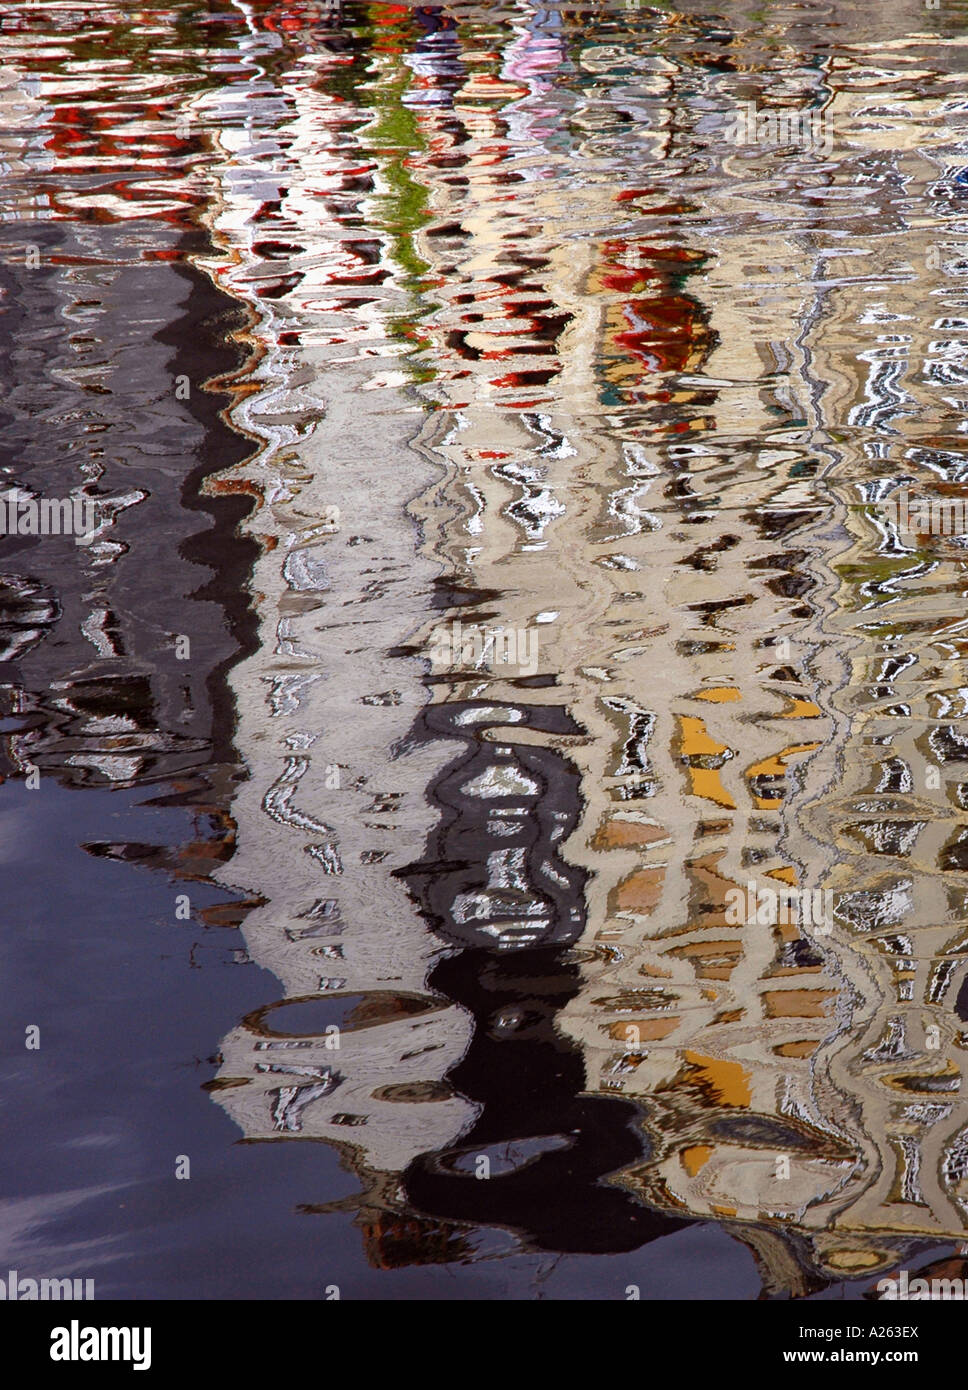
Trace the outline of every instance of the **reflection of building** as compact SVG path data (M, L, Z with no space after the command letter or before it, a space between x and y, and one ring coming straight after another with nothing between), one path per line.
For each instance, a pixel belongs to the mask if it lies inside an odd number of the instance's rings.
M966 1223L944 1190L964 1169L956 1108L916 1096L954 1091L960 1071L950 1047L960 941L951 926L936 928L920 965L901 931L886 933L880 950L857 946L858 917L907 909L896 885L883 897L883 855L908 844L917 815L898 802L897 826L867 825L871 886L857 890L858 852L830 844L831 774L861 777L868 818L870 761L859 747L855 712L817 692L837 690L853 660L845 587L825 555L841 555L846 496L837 479L858 476L859 457L841 438L856 393L839 385L851 349L836 326L849 290L829 293L811 239L817 220L799 197L773 196L769 223L750 229L750 213L762 200L762 174L722 145L721 191L710 200L708 164L691 168L664 136L664 113L676 108L676 66L669 58L582 46L546 29L534 38L543 63L530 74L518 39L513 63L470 75L445 115L427 111L410 169L428 192L429 225L415 239L440 305L420 318L434 374L423 391L442 408L425 437L446 475L416 506L429 546L459 576L457 618L540 632L540 682L481 668L435 678L435 699L539 709L562 703L583 733L560 732L551 742L581 773L585 815L562 855L587 874L580 953L586 988L564 1005L565 1027L583 1049L588 1090L638 1101L653 1154L615 1179L665 1211L723 1219L758 1251L768 1282L802 1291L813 1280L889 1266L907 1239L960 1236ZM840 910L830 937L785 924L731 925L726 894L748 882L836 892ZM913 1048L883 958L894 955L901 990L939 1012L940 1049ZM567 52L581 78L581 140L563 139L566 86L547 94L548 55ZM889 258L860 283L910 283L891 270L902 225L891 210L865 222ZM871 148L861 114L834 102L834 123L860 144L836 175L850 183ZM435 879L437 930L459 936L466 895ZM614 120L638 60L647 76L641 128ZM507 750L548 742L520 716L488 736ZM507 873L502 858L479 848L482 905ZM882 370L868 380L867 398L894 407L897 375ZM661 160L634 183L635 143L644 131ZM929 831L956 870L959 842L941 822ZM952 922L953 900L935 876L933 918ZM828 102L824 73L798 100ZM539 875L518 884L543 914ZM633 213L643 231L601 234ZM747 95L713 77L722 104ZM919 233L904 251L923 265L927 249ZM903 773L893 761L878 772L887 790ZM939 736L957 765L953 733Z
M222 120L209 98L197 117L227 126L222 194L213 226L227 253L217 275L258 310L250 333L264 352L236 421L269 446L217 485L265 497L250 526L266 546L252 582L260 601L261 649L234 672L240 743L253 774L236 796L237 850L219 877L265 899L244 922L248 954L280 976L288 1003L229 1034L213 1093L251 1139L320 1138L342 1145L363 1179L370 1212L400 1207L392 1178L423 1153L426 1169L407 1178L410 1191L452 1174L481 1208L442 1214L528 1226L531 1182L561 1172L553 1209L546 1185L531 1225L542 1243L628 1249L674 1223L661 1223L599 1177L642 1151L628 1127L629 1107L575 1096L582 1080L578 1055L554 1033L552 1018L579 982L576 970L542 958L524 1009L518 1001L530 946L573 941L581 929L581 876L560 858L559 845L577 822L576 782L553 745L579 735L554 705L514 681L497 704L467 698L421 716L417 635L447 620L468 597L448 581L431 588L440 560L413 558L412 533L398 522L407 498L426 488L432 467L384 433L373 450L373 418L399 421L400 399L387 393L407 379L387 362L407 347L409 296L427 263L411 237L421 171L394 128L399 77L423 127L415 136L445 168L451 140L434 132L461 73L447 24L427 24L413 60L403 64L387 27L370 54L343 40L332 81L350 64L371 63L376 157L358 137L354 110L327 92L325 54L314 54L315 85L258 90L268 121L287 130L287 149ZM520 498L513 524L540 545L548 498L510 465L496 487ZM338 1052L318 1020L287 1031L273 1017L325 1006L369 1021L341 1032ZM473 1180L473 1154L481 1150L512 1170L488 1191ZM544 366L557 324L538 310L531 325ZM446 864L411 861L430 831ZM494 89L487 83L471 100L487 124ZM432 936L407 897L406 878L440 935ZM432 968L445 942L471 949ZM474 1010L478 1031L466 1061L468 1009ZM567 1139L533 1129L546 1123L566 1126ZM545 442L540 418L521 438ZM428 785L444 815L421 805ZM492 733L514 728L514 740L495 743ZM491 1036L502 1038L499 1061L488 1052ZM481 948L494 952L492 968L478 963ZM500 963L523 949L520 966ZM482 862L480 837L494 841ZM531 382L512 384L512 400Z
M280 978L284 998L238 1025L224 1040L213 1095L252 1140L324 1140L339 1146L363 1180L362 1215L379 1262L401 1232L396 1175L423 1149L453 1143L475 1112L443 1079L466 1047L470 1024L464 1011L426 990L426 977L442 945L430 935L393 871L405 863L433 823L422 793L443 762L438 746L401 750L423 696L413 655L394 656L426 612L434 570L414 561L412 532L399 524L406 500L429 480L429 468L391 428L374 432L373 414L385 408L382 371L395 353L385 323L400 297L385 237L358 231L377 184L378 168L349 136L354 113L326 90L327 60L338 76L342 53L315 52L312 81L267 84L261 68L253 78L252 106L267 128L237 122L238 90L200 102L196 119L219 127L222 158L212 232L221 251L214 275L252 308L250 334L260 358L233 419L264 446L252 460L220 477L218 491L243 491L258 498L247 528L262 544L252 580L259 622L259 646L231 675L237 710L237 742L251 774L235 794L236 852L217 877L260 900L243 925L248 956ZM282 73L293 56L253 23L248 46ZM451 1248L438 1227L428 1226L417 1241L425 1259L440 1239L439 1258Z
M213 332L210 320L232 308L203 274L175 263L192 223L178 165L158 171L152 200L145 200L137 172L118 160L118 111L92 67L39 51L26 27L3 31L2 152L6 197L0 224L0 345L5 365L4 426L0 455L0 488L46 499L83 498L94 510L98 528L87 546L59 535L0 539L0 686L16 731L4 737L4 772L22 776L30 767L73 786L120 787L168 782L171 796L194 807L195 836L181 848L124 843L91 845L91 852L161 865L180 876L201 877L232 838L226 813L229 749L216 711L212 675L237 649L231 627L241 615L212 589L200 598L216 563L230 573L246 550L232 535L237 509L226 503L198 507L199 479L240 452L238 437L217 418L224 399L197 389L189 400L175 396L174 381L197 379L200 358L213 370L237 361ZM145 77L129 54L110 51L120 81L123 70L131 110L142 110L148 87L158 99L158 74ZM145 161L187 156L189 144L152 125L139 147ZM150 329L189 324L177 350ZM84 149L84 187L97 203L97 220L79 186L73 156ZM175 69L164 80L176 100L185 78ZM179 639L191 658L179 660Z
M768 89L767 25L749 42L684 16L649 13L618 42L607 15L497 8L463 28L441 7L354 7L354 24L336 32L326 4L244 5L235 79L192 98L189 137L166 136L193 176L156 191L158 218L130 230L113 131L95 109L59 111L50 143L2 144L42 248L64 250L60 213L85 209L83 189L50 183L50 150L102 159L113 221L74 227L65 266L11 279L5 317L70 325L13 399L18 420L48 407L62 377L89 402L91 448L25 457L13 429L11 475L23 486L98 487L106 522L93 551L34 546L27 580L7 587L5 655L22 722L9 763L117 785L176 774L213 821L174 868L199 875L214 840L218 879L244 895L211 921L243 913L249 956L277 976L283 993L229 1031L212 1093L250 1141L320 1140L339 1145L367 1189L358 1201L374 1260L452 1258L457 1222L510 1224L547 1249L628 1249L688 1218L718 1219L757 1250L768 1286L802 1291L823 1278L887 1266L910 1242L963 1234L966 1147L959 1107L964 889L959 544L943 538L906 550L857 510L898 470L947 490L962 485L960 305L887 189L933 189L942 217L957 215L957 181L921 164L944 110L935 91L898 139L876 136L878 94L839 91L825 68L793 71L777 100L830 104L838 133L860 149L831 171L721 145L723 111ZM198 418L168 398L118 425L174 366L130 306L198 315L198 296L171 304L174 277L145 261L133 296L124 258L175 254L184 197L214 181L212 277L247 308L251 371L233 382L233 420L248 442L186 476L170 460L195 457ZM208 680L231 651L217 606L197 597L200 565L237 561L252 542L259 646L232 674L243 781L229 749L214 754ZM538 634L536 673L470 665L419 679L428 642L450 620ZM837 893L833 935L728 918L726 893L749 880ZM219 463L204 506L245 523L249 542L196 541L180 504ZM145 580L162 566L176 579L196 660L176 664L171 592ZM479 1155L495 1165L490 1186L474 1179ZM195 782L214 757L213 796ZM217 397L191 403L212 424ZM113 435L97 408L111 391ZM940 310L926 328L924 289ZM2 103L32 102L5 85Z
M934 253L937 241L953 235L957 204L951 176L937 176L953 157L946 149L944 86L939 84L892 130L874 137L867 128L868 100L856 94L840 105L840 127L866 148L869 167L902 181L940 216L935 227L884 224L881 237L864 239L868 258L864 283L850 276L829 292L823 331L814 348L817 376L830 384L828 418L845 422L843 445L828 484L845 520L846 537L837 557L835 603L823 628L843 654L848 678L832 702L844 730L838 783L810 785L803 820L813 839L836 848L830 884L839 891L840 933L858 990L849 1033L830 1040L817 1062L862 1119L869 1179L842 1222L861 1229L960 1238L968 1227L968 1117L962 1099L967 883L961 847L968 837L962 779L967 750L959 729L963 700L963 539L898 537L876 512L863 510L904 476L939 496L963 496L966 459L962 438L961 337L952 320L964 296L950 266ZM844 270L831 262L831 279Z
M438 700L486 700L520 712L489 737L507 750L537 747L541 730L521 712L565 704L572 719L549 742L582 773L583 829L568 839L564 854L587 871L586 924L580 952L587 987L562 999L567 1029L583 1046L588 1090L632 1099L675 1081L684 1064L678 1048L660 1044L678 1025L710 1052L747 1044L752 1025L740 1015L776 1006L778 1022L765 1045L761 1109L776 1108L769 1077L787 1067L770 1050L816 1044L830 1028L816 1004L834 993L815 960L778 934L722 930L724 890L747 877L749 863L787 883L796 871L776 851L778 781L785 764L815 745L818 710L781 670L763 708L762 675L777 670L775 655L756 646L763 631L779 636L803 607L799 594L778 607L774 541L758 532L753 506L771 505L779 518L804 503L797 467L803 448L778 446L773 470L745 448L737 471L734 416L728 414L720 443L715 405L740 399L748 432L750 386L713 390L693 378L716 343L693 287L709 253L667 235L594 235L619 217L668 217L688 210L683 194L636 188L612 171L635 166L611 122L608 56L573 43L568 55L584 73L583 117L594 135L557 150L565 119L520 88L522 61L454 92L455 113L480 92L501 90L508 107L475 113L468 145L431 113L424 120L424 149L410 165L429 191L433 220L416 242L431 271L447 266L438 310L420 319L436 374L424 392L451 412L428 441L449 468L440 486L416 504L429 543L460 578L460 622L538 629L541 681L468 670L434 681ZM666 111L675 101L672 64L646 79L649 148L664 149ZM548 136L540 165L525 161L516 181L498 159L505 128L524 140L539 122ZM458 936L466 895L455 891L433 914L438 931ZM496 848L507 831L494 817L484 828L495 848L476 857L498 880L507 870ZM745 759L750 705L773 743ZM540 868L519 884L540 917L543 897ZM720 601L728 572L747 584L734 603ZM623 1050L630 1020L649 1048ZM452 180L453 148L463 151L467 180ZM670 856L670 845L696 837L698 850ZM647 920L660 903L662 926L654 940ZM681 810L683 782L699 810ZM822 1136L842 1166L844 1146ZM547 64L551 35L535 39ZM478 890L486 902L496 886L490 878ZM772 1137L790 1133L775 1119Z
M936 701L913 709L903 694L913 662L903 643L907 570L919 631L942 584L920 555L897 563L871 550L871 532L847 508L863 497L854 480L897 471L900 460L882 436L895 418L937 422L945 413L919 391L905 401L909 333L899 323L918 322L928 248L921 231L896 244L903 227L885 215L876 260L849 288L817 291L814 305L800 303L816 274L790 237L732 243L720 198L718 263L706 282L722 347L705 362L706 378L733 382L746 366L737 329L753 318L741 287L746 264L794 268L771 277L760 355L786 340L794 378L769 402L780 416L799 399L804 418L783 429L746 414L742 434L717 401L715 430L665 461L701 528L702 545L659 560L672 576L660 659L641 672L641 697L614 770L627 774L611 794L639 808L595 821L592 847L622 857L631 870L608 895L587 997L570 1024L587 1049L591 1082L643 1101L654 1156L621 1179L664 1208L747 1223L770 1283L804 1289L789 1252L827 1276L889 1267L910 1239L962 1237L967 1219L955 1201L964 1173L957 1019L952 1011L962 970L964 890L956 878L961 830L952 831L946 807L918 793L932 782L925 762L950 760L949 800L955 801L960 748L955 727L927 720L960 707L952 676L935 673ZM752 878L833 889L838 913L831 937L781 926L729 927L724 894ZM675 866L669 849L689 832L667 793L683 777L688 795L711 803L693 824L701 851ZM676 656L686 653L694 673L693 702L683 703ZM822 717L814 689L837 691L851 665L857 674ZM848 110L834 107L835 125L867 153ZM939 318L914 352L919 363L945 323ZM872 290L890 285L890 311L871 304ZM661 722L678 709L679 733L664 741ZM769 1226L792 1237L786 1251L766 1237ZM960 620L960 605L937 620L943 632ZM860 355L855 344L867 322L872 348ZM864 535L843 547L844 522ZM877 156L886 167L905 156L887 149ZM864 380L855 375L858 355L872 364ZM825 754L791 772L820 744ZM945 459L952 480L964 465ZM717 293L733 299L719 316ZM757 450L745 450L756 422ZM839 176L857 177L850 159ZM695 626L675 622L691 610Z

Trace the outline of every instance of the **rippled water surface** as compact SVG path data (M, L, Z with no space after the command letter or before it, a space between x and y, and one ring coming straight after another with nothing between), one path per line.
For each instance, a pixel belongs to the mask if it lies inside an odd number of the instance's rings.
M99 1298L500 1298L861 1297L898 1265L968 1274L968 705L965 535L903 529L885 504L900 494L968 502L968 7L805 3L681 10L658 4L175 3L152 9L43 0L0 13L0 464L4 488L26 498L87 498L97 523L88 537L24 534L0 538L0 855L3 861L2 1260L28 1274L94 1276ZM815 113L830 141L736 144L728 129L747 108ZM760 911L766 889L809 895L813 914Z

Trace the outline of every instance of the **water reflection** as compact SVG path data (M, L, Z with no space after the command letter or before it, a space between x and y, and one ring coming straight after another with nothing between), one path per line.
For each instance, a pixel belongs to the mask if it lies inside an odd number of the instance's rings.
M803 1294L882 1271L968 1237L968 1132L959 1094L966 1037L962 537L902 534L879 505L902 485L939 497L962 497L963 220L957 16L907 7L873 21L846 8L706 15L630 6L536 6L253 3L169 11L185 29L139 30L153 61L141 61L131 25L107 7L4 26L1 157L16 198L0 229L11 379L8 476L20 486L96 496L101 526L89 549L9 541L3 619L17 732L6 739L14 777L35 766L74 785L161 783L208 818L201 849L93 842L90 850L218 885L207 921L242 926L246 959L270 971L280 989L223 1036L209 1092L249 1141L334 1145L359 1182L357 1197L298 1192L306 1216L353 1210L376 1268L484 1259L491 1227L513 1231L515 1248L592 1253L631 1251L692 1221L712 1222L751 1249L767 1294ZM743 104L825 112L835 148L736 148L725 135ZM752 884L829 896L832 921L735 920L730 896ZM198 329L218 311L221 356ZM218 570L218 604L195 571ZM178 377L219 388L175 395Z

